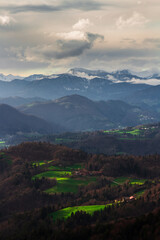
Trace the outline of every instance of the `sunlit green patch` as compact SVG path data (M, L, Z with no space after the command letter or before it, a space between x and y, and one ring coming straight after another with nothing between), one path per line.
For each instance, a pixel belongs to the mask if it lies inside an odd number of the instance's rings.
M80 186L84 186L89 184L90 183L94 182L98 179L95 177L84 177L80 178L56 178L57 182L56 186L55 186L52 188L46 190L45 192L50 194L59 193L63 193L61 192L65 193L68 192L77 193Z
M133 185L135 184L139 185L143 185L145 182L146 181L148 180L144 179L131 179L133 178L129 179L129 183Z
M120 185L126 183L128 180L128 184L129 183L133 185L135 184L139 185L143 185L145 183L146 179L137 179L125 177L122 177L114 179L111 185L113 186L116 185Z
M115 133L120 134L124 134L126 132L122 130L117 130L119 129L115 130L105 130L104 133L114 134Z
M82 211L87 213L88 214L93 215L95 211L99 211L103 210L107 207L112 205L113 204L109 204L105 205L99 205L83 206L71 207L65 208L51 214L52 218L53 216L53 221L56 221L58 219L66 219L70 217L71 217L72 213L74 214L79 211L79 212Z
M144 130L139 129L135 129L133 128L132 130L128 130L128 131L124 129L122 130L108 130L104 131L104 133L115 134L123 135L126 134L130 134L132 136L136 136L134 137L140 136L143 132L144 134ZM129 140L129 138L122 138L122 140L125 139Z
M83 168L83 165L81 164L73 164L75 165L67 166L51 166L47 168L50 170L64 170L69 171L81 169Z
M139 133L143 132L139 129L133 129L135 130L127 131L125 132L128 134L132 134L130 135L137 136L141 134Z
M71 176L72 174L72 172L70 171L45 171L47 172L43 172L34 176L32 179L34 180L34 179L38 178L40 179L44 177L45 178L49 178L51 179L60 177Z
M5 144L5 141L0 141L0 144Z
M51 163L52 162L54 161L52 160L50 161L40 161L32 163L32 166L40 166Z

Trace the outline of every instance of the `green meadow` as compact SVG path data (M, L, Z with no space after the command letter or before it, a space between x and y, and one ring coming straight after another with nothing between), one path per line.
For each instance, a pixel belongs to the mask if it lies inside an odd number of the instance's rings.
M32 163L32 166L40 166L51 163L52 162L54 161L52 160L50 161L40 161Z
M98 179L95 177L83 177L79 178L56 178L57 182L56 186L55 186L52 188L45 190L45 192L50 194L59 193L63 193L61 192L65 193L68 192L77 193L80 186L84 186L96 181Z
M43 177L52 179L53 178L64 177L73 175L72 174L72 172L70 171L45 171L47 172L43 172L34 176L32 179L35 180L33 179L39 178L39 179L43 178Z
M140 134L144 133L144 130L140 129L136 129L132 128L134 129L128 131L124 129L125 130L108 130L104 131L104 133L115 134L123 135L124 134L129 134L136 137L142 135Z
M92 182L94 182L98 179L95 177L90 176L86 177L72 177L72 172L76 170L81 169L83 168L83 164L78 163L73 165L67 166L52 166L48 167L48 171L43 172L32 177L32 180L35 180L37 178L41 179L42 178L56 179L57 183L56 186L53 187L49 189L45 190L45 192L49 194L70 192L75 193L77 193L79 188L79 186L83 186L87 185ZM42 162L34 163L35 164L37 165L35 166L41 166L46 164L46 161L40 161Z
M146 182L144 181L148 181L145 179L132 179L131 177L130 182L130 184L135 185L133 184L142 185Z
M126 177L120 177L115 179L114 179L112 183L112 185L119 185L123 184L127 181L129 181L130 184L135 185L133 184L142 185L145 183L146 179L138 179Z
M53 221L56 221L58 219L65 219L69 218L72 214L72 213L74 214L79 211L79 212L82 211L87 213L91 215L93 215L95 211L100 211L105 209L103 208L105 208L112 205L112 203L105 205L97 205L83 206L71 207L65 208L51 214L52 218L53 216Z
M135 130L127 131L124 133L130 134L134 136L139 136L141 134L141 130L137 129L133 129Z
M73 164L75 165L65 166L51 166L47 168L50 170L60 170L61 171L62 170L69 171L81 169L83 168L83 165L81 164Z

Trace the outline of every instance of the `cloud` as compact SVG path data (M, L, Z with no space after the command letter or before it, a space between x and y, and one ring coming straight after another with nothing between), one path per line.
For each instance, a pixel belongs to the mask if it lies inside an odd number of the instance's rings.
M59 59L64 58L75 57L80 55L83 54L84 51L92 48L94 43L97 39L99 39L103 40L105 38L102 35L90 33L85 33L85 39L81 41L82 40L59 40L58 43L60 50L60 51L56 53L55 58Z
M17 13L26 12L48 12L61 11L69 9L77 9L85 11L98 10L99 10L105 5L111 5L109 4L105 4L98 1L90 0L87 1L83 0L66 0L62 1L58 1L62 3L58 4L34 4L27 4L17 5L19 4L5 5L1 6L1 9L4 10L8 11L15 14Z
M88 18L86 19L80 19L77 23L73 25L73 29L78 30L82 30L91 25L92 25L92 24Z
M15 48L12 48L8 49L8 52L12 53L12 56L22 62L34 62L49 63L49 65L51 61L57 60L61 60L80 56L81 55L87 50L91 49L97 39L102 39L102 41L104 37L102 35L90 33L85 33L85 38L87 39L81 40L74 40L58 39L56 43L43 45L35 46L31 48L30 47L24 48L19 47Z
M84 31L88 26L92 25L92 24L89 19L80 19L77 23L72 26L72 27L74 30L75 31L67 32L57 33L56 35L61 38L65 39L66 40L87 40L87 36L85 32Z
M86 36L84 32L80 31L72 31L70 32L58 33L56 34L57 36L66 40L86 40Z
M160 48L160 38L148 38L143 41L145 45L146 44L153 45L156 47Z
M133 27L139 27L144 25L149 22L149 20L139 13L135 12L134 12L132 16L130 18L126 19L125 20L123 16L121 16L119 17L116 23L117 28L120 29L128 28Z
M15 22L15 20L13 18L6 15L2 16L0 16L0 24L1 26L5 26L9 25L13 22Z
M91 23L89 19L80 19L77 23L72 26L73 29L75 29L75 31L59 33L58 33L55 35L61 38L57 41L60 51L56 53L56 58L60 59L61 58L65 58L78 56L82 54L87 49L93 48L92 47L93 45L96 40L99 39L104 40L104 38L102 35L90 33L88 32L84 32L84 30L87 26L91 25Z

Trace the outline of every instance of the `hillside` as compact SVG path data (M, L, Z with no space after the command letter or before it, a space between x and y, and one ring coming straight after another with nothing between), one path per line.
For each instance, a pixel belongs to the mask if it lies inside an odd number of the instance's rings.
M44 102L47 100L40 98L30 98L16 97L17 96L14 97L0 98L0 104L5 104L9 105L13 107L18 107L25 104L32 104L38 102Z
M0 132L1 136L9 134L10 135L18 133L16 132L29 133L34 133L36 132L45 134L46 133L53 133L58 131L58 127L56 124L55 126L48 123L44 120L34 116L29 115L22 113L14 108L8 105L2 104L0 104L0 117L1 115L0 122Z
M129 103L134 104L141 106L145 106L145 105L155 110L159 112L160 108L160 85L156 86L153 86L147 89L139 91L125 98Z
M160 187L159 181L160 167L160 155L138 156L112 156L87 154L79 150L75 150L62 146L57 146L47 143L23 143L17 146L0 151L0 224L0 238L5 240L54 239L63 239L67 240L76 238L80 239L88 236L92 239L101 239L110 236L112 240L117 231L123 240L123 234L131 239L140 239L135 237L135 233L138 238L143 232L142 228L137 235L134 225L141 227L145 226L151 222L153 229L148 228L147 234L151 232L157 235L158 228L154 221L159 221L158 213L160 205L159 201ZM101 231L107 227L107 231ZM133 237L130 238L132 230ZM125 232L129 226L129 231Z
M108 130L104 131L82 132L68 132L59 134L47 135L31 135L33 136L27 135L16 135L11 138L6 138L2 139L6 142L6 145L14 145L18 144L22 142L30 142L34 141L49 142L55 144L61 144L61 145L76 149L80 149L86 152L94 154L101 154L101 153L109 155L124 155L128 154L139 155L145 155L157 153L160 154L160 123L156 123L158 124L141 125L134 127L129 127L122 129Z
M145 111L138 107L132 106L122 101L115 100L105 102L103 101L95 102L85 97L77 95L71 95L58 99L54 101L49 101L45 103L39 103L27 106L23 106L19 109L27 114L31 114L44 119L49 122L54 122L64 127L70 131L83 131L101 129L108 129L115 128L119 127L132 126L140 124L158 121L159 115L153 112Z

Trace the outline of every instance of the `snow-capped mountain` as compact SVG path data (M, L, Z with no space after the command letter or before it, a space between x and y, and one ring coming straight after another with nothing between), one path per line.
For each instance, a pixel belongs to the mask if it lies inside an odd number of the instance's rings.
M23 77L19 76L15 76L11 74L7 75L5 75L1 73L0 76L0 80L3 81L11 81L15 79L23 79Z

